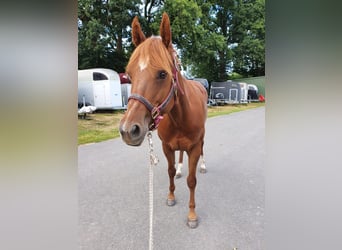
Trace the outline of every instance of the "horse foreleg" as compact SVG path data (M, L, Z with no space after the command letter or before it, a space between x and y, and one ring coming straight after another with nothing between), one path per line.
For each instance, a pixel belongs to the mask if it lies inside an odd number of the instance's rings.
M174 179L176 173L175 164L175 151L172 151L171 149L167 144L163 143L163 151L166 157L168 162L168 166L169 182L170 183L169 188L169 193L167 199L167 204L168 206L172 206L175 205L175 197L174 192L175 188Z
M196 176L196 169L197 165L201 152L201 144L197 144L188 154L189 158L189 174L187 178L187 182L190 192L189 208L188 219L188 225L190 228L194 228L198 225L196 212L195 211L195 195L196 181L197 183Z
M179 159L178 163L176 167L177 168L176 173L176 178L180 178L182 174L181 175L181 171L183 166L183 155L184 151L180 151L179 154Z

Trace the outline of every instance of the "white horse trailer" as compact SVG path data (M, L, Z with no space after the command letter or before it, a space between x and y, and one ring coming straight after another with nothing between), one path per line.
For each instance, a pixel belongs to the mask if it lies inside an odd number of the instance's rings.
M239 82L241 89L240 103L248 103L248 85L247 83Z
M95 69L78 70L78 103L83 103L83 99L85 99L86 106L87 105L95 106L97 110L102 109L124 109L125 107L123 102L121 86L119 74L113 70L101 68L93 68Z
M129 83L121 83L121 87L122 99L123 106L126 110L127 107L128 101L128 99L131 94L131 84Z

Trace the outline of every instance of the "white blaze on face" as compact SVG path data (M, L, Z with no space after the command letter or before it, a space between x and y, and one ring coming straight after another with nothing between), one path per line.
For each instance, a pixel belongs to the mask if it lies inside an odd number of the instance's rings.
M140 58L139 61L139 65L140 71L142 71L147 68L148 62L149 62L149 58L148 57L146 58Z

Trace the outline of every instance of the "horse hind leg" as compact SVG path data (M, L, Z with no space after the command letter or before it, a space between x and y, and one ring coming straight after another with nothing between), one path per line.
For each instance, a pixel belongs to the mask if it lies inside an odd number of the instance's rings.
M163 144L163 150L168 162L168 167L169 183L169 191L167 199L167 205L170 206L176 205L175 204L175 197L174 193L175 189L174 179L176 172L176 170L174 166L175 164L175 152L170 149L164 142Z
M180 151L179 154L179 160L177 166L175 163L176 171L176 178L180 178L182 175L181 171L183 166L183 155L184 151Z
M200 173L206 173L207 171L205 164L205 161L203 155L203 141L202 143L201 149L200 162Z
M199 169L200 173L206 173L207 171L205 164L205 161L203 155L201 155L200 158L200 171Z

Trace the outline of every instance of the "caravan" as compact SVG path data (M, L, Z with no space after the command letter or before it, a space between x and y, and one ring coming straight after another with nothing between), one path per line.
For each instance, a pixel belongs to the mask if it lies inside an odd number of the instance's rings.
M248 84L248 101L251 102L258 102L259 100L258 87L256 85L252 84Z
M83 105L83 100L88 107L88 105L95 106L97 110L102 109L122 109L126 108L127 100L123 101L122 90L119 74L113 70L101 68L93 68L95 69L78 70L78 103Z
M241 87L239 83L237 82L228 81L224 82L213 82L211 83L210 94L210 98L214 103L219 104L232 104L239 103L240 98L241 94Z
M230 81L225 81L227 82L213 82L211 83L210 94L210 103L217 104L240 104L247 103L248 101L248 86L246 83Z
M248 84L243 82L239 82L241 90L240 103L248 103Z

